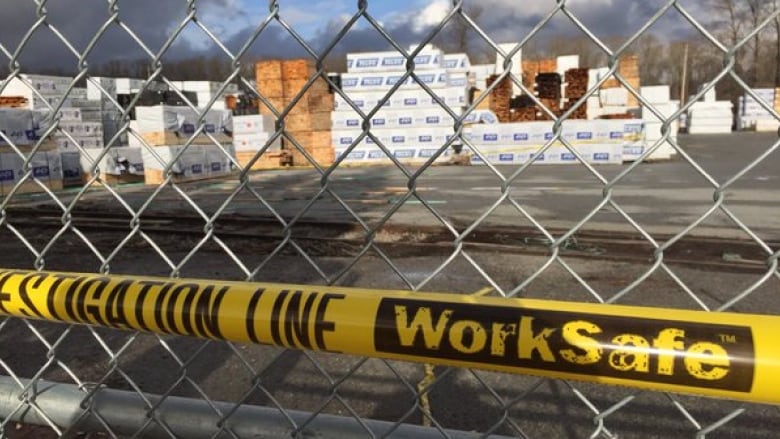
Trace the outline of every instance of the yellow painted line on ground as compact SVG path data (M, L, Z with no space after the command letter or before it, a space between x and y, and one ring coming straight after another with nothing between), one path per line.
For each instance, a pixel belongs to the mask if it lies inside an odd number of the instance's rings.
M431 419L433 416L429 395L430 391L429 386L436 380L434 369L434 365L427 363L423 365L424 369L424 376L417 386L417 390L420 395L420 404L423 414L422 421L422 425L428 427L432 426Z

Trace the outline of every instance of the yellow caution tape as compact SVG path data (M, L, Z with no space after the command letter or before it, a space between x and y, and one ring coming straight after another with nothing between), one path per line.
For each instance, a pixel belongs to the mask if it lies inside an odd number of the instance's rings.
M0 271L0 315L102 326L352 354L375 357L621 385L653 390L687 393L767 403L780 403L780 364L780 317L536 300L314 286L232 282L44 272Z

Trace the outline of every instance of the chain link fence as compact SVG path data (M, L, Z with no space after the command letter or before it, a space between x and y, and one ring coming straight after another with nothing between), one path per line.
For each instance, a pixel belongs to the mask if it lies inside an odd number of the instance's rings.
M681 1L661 1L650 18L618 46L606 44L580 20L565 0L550 3L547 11L508 52L469 15L468 2L454 2L411 51L396 41L374 13L375 1L360 1L332 37L315 48L295 29L284 1L273 1L244 42L229 49L199 17L201 1L188 0L185 13L159 48L150 47L123 16L124 2L106 1L107 14L82 50L66 38L49 12L55 1L33 0L36 19L16 45L0 37L0 50L10 70L0 85L0 92L19 80L56 115L67 107L65 99L49 101L25 76L24 56L38 32L50 32L73 57L77 72L60 91L64 99L88 81L120 115L115 133L100 151L81 146L75 134L59 129L61 118L55 116L34 146L18 146L10 133L0 133L5 154L19 156L22 176L5 187L0 206L4 268L390 288L414 291L446 290L469 294L726 311L776 313L780 250L771 218L730 203L730 194L743 189L746 176L767 165L780 143L766 136L757 155L741 162L737 170L714 171L670 132L673 124L721 81L733 81L779 121L775 107L752 89L735 69L737 54L778 19L778 10L764 17L734 45L724 43ZM540 378L307 351L6 318L0 321L0 428L3 437L334 437L774 437L780 413L772 406ZM574 219L551 221L530 204L526 181L553 202L580 183L565 179L553 182L531 162L509 168L492 162L468 134L468 120L506 77L553 120L553 133L535 153L543 154L559 142L579 162L564 172L589 182L592 193ZM671 115L661 114L619 70L621 57L666 14L675 14L718 50L722 66L707 84ZM121 33L147 56L143 90L162 83L196 114L197 124L176 152L163 156L133 124L130 113L142 104L140 95L123 103L93 75L87 59L109 33ZM645 109L662 121L662 136L631 163L608 168L592 164L563 132L569 118L613 76ZM512 69L511 60L563 16L605 54L609 73L560 114L553 112ZM506 60L503 71L481 97L464 108L453 108L422 80L412 60L448 26L456 22ZM276 117L275 130L253 157L259 162L277 140L310 163L310 168L254 173L216 133L207 130L207 110L234 84L250 93ZM426 159L412 166L395 156L369 123L406 81L414 82L454 120L453 134ZM406 70L374 108L361 108L325 67L357 24L373 30L404 58ZM686 189L679 175L697 176L707 206L661 232L626 206L625 185L648 172L647 158L668 142L676 154L674 179L663 183L674 192ZM335 94L362 118L361 132L330 165L321 163L287 124L316 82L325 81ZM257 89L256 79L246 72L249 49L274 26L296 41L317 68L283 107ZM208 103L196 105L165 72L167 55L182 34L195 28L230 61L230 69ZM136 138L160 166L158 185L112 185L100 165L124 136ZM87 160L85 183L69 189L54 188L36 169L36 156L58 132L70 140ZM187 182L176 177L176 162L205 137L235 172L219 180ZM392 163L380 168L352 168L346 158L368 137ZM483 161L484 167L434 167L459 144ZM460 211L444 203L447 197L468 198L476 177L491 184L474 209ZM741 240L698 235L718 215ZM624 228L586 234L607 213ZM704 250L716 253L715 260L704 272L694 264ZM679 199L661 199L657 208L671 215ZM723 134L705 142L739 142ZM492 220L501 215L505 222L497 229Z

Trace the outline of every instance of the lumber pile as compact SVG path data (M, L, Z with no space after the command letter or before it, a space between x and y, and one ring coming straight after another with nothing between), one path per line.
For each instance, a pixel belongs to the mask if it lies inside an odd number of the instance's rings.
M558 116L571 109L575 103L586 95L590 78L590 72L588 68L573 67L563 72L563 78L556 70L559 66L564 67L557 58L538 60L523 60L522 65L524 86L533 92L543 106L550 110L552 114ZM529 96L518 96L511 99L508 114L505 107L506 103L505 89L497 90L491 96L491 104L490 109L498 116L500 121L518 122L525 121L550 120L551 116L539 106ZM639 87L638 57L634 56L629 56L622 58L620 72L632 85ZM588 119L587 103L583 103L571 113L570 119ZM612 79L603 88L619 85L616 80ZM497 77L488 77L488 84L492 83ZM511 84L507 84L506 92L511 92ZM630 99L628 103L636 103L636 99Z
M544 107L552 112L556 116L560 114L561 88L561 78L559 74L555 73L539 73L536 78L536 83L535 92ZM547 112L540 108L537 114L537 120L552 120L552 118Z
M551 73L557 71L557 58L550 58L552 59L532 60L522 60L523 82L526 88L530 90L534 88L535 81L538 75L544 73Z
M536 120L537 110L536 104L530 96L524 94L519 96L514 97L510 103L511 110L510 115L510 122L527 122Z
M565 84L565 97L568 99L579 99L586 94L589 77L589 69L585 68L574 68L566 71L564 76Z
M536 86L535 88L536 94L539 98L548 99L561 99L561 78L559 74L555 73L540 73L536 78Z
M586 68L574 68L566 71L564 76L565 84L565 94L564 110L567 111L573 107L573 105L587 93L587 89L589 77L589 70ZM570 118L575 119L587 119L587 105L583 104L574 111Z
M540 73L538 69L538 62L534 61L530 61L522 60L523 72L523 83L526 88L530 90L533 90L535 82L536 76Z
M285 117L283 123L286 135L283 142L283 149L289 151L294 165L308 166L313 164L295 145L302 147L313 161L322 166L328 166L335 161L335 153L331 140L331 113L334 108L334 99L325 80L319 78L293 103L294 99L299 95L311 77L316 76L316 68L313 61L301 59L294 60L268 60L257 62L256 73L258 90L278 112L283 112L287 106L293 105ZM275 113L260 101L259 106L260 114L271 115Z
M535 121L537 116L537 110L535 106L526 106L528 107L523 107L512 109L510 116L510 122L526 122Z
M511 79L507 76L499 82L489 95L489 108L496 116L501 123L510 122L510 102L513 90ZM489 87L498 80L499 76L494 74L487 78L487 87Z

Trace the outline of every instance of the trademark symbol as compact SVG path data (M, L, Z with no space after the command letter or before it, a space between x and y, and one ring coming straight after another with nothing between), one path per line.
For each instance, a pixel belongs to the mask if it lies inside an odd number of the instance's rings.
M722 343L726 343L733 344L737 343L737 339L735 335L731 334L719 334L719 337Z

